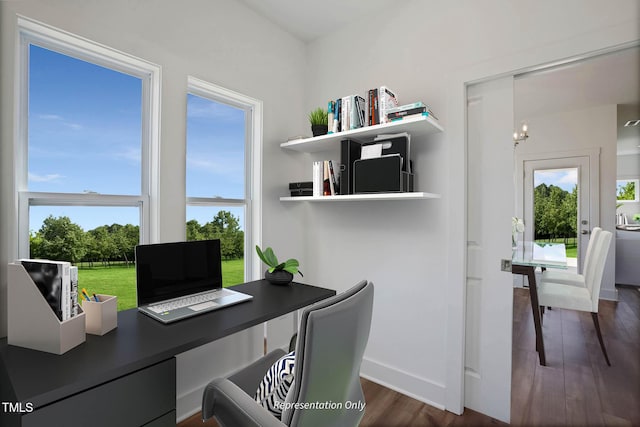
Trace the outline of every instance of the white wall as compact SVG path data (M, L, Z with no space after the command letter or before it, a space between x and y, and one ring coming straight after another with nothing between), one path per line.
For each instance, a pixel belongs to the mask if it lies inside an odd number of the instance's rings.
M618 27L635 28L630 32L618 32L612 38L638 40L638 2L617 0L616 7L605 7L598 1L511 1L492 0L482 2L410 1L384 13L375 22L363 20L309 45L307 79L313 82L306 93L305 108L309 110L334 98L384 84L397 91L401 104L421 100L430 105L445 127L445 133L412 145L420 190L442 193L443 199L414 202L391 202L312 206L307 210L310 235L307 258L314 261L308 275L309 281L343 290L360 278L367 278L377 285L371 334L362 373L424 401L458 411L454 403L459 398L461 362L459 352L449 352L457 346L450 339L461 341L458 332L463 315L464 227L464 120L461 86L451 86L462 76L478 79L537 65L541 59L551 61L602 47L603 38L596 36L599 31ZM299 155L300 160L310 165L311 156ZM449 388L454 391L452 401L448 395Z
M185 231L185 133L187 76L191 75L263 101L264 123L262 190L264 199L263 241L278 247L287 244L292 253L300 252L305 240L293 236L301 236L301 218L281 208L276 198L286 190L286 183L296 170L295 163L283 170L279 166L286 158L277 145L287 135L294 133L292 124L306 120L302 108L304 76L300 66L305 60L305 45L234 0L192 0L188 2L127 0L103 1L35 0L20 2L0 2L1 35L0 120L2 182L0 191L0 336L6 336L6 264L16 257L15 198L13 192L13 103L16 13L158 64L162 67L160 228L160 241L183 240ZM178 360L178 417L199 409L202 387L214 372L227 371L262 354L262 327L257 327L233 340L215 343L202 351L186 355Z
M615 191L616 169L617 115L617 105L603 105L601 106L526 118L529 128L529 137L526 142L518 145L517 150L519 155L573 151L587 149L600 149L600 165L599 174L600 178L599 195L599 225L592 222L591 227L596 225L615 234ZM612 244L608 255L604 273L601 291L601 298L613 300L617 300L617 292L615 288L615 245Z

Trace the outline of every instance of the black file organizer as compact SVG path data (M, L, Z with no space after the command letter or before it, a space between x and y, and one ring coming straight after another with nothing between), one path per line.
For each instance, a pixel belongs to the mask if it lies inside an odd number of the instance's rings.
M392 154L380 157L367 159L360 159L355 161L353 166L354 174L354 194L380 193L399 192L410 192L414 191L414 175L403 170L404 161L400 154Z

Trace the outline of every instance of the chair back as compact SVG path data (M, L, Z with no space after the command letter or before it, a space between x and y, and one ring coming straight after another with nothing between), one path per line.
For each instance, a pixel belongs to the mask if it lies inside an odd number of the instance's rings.
M587 275L588 268L593 264L592 260L594 252L594 247L596 243L599 238L603 228L598 227L594 227L591 232L589 241L585 255L584 259L584 263L582 271L583 276Z
M345 292L311 306L303 311L296 344L295 379L286 399L287 404L282 415L282 422L289 426L311 426L356 427L364 414L364 398L359 375L364 351L367 344L370 330L374 291L372 282L362 281Z
M608 231L603 230L594 247L594 251L593 260L590 266L590 269L585 276L586 285L590 292L592 304L592 312L597 314L598 310L599 297L604 269L612 238L612 233Z

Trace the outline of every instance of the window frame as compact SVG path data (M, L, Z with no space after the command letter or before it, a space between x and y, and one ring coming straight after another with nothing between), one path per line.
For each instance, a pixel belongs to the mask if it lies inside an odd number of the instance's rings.
M18 258L29 257L29 206L88 206L103 207L126 206L139 208L140 216L140 243L148 243L158 241L159 233L158 209L159 179L159 148L161 68L157 65L117 50L19 15L17 25L18 36L16 50L16 80L15 112L16 122L15 135L14 184L17 197L17 246L15 250ZM141 153L141 186L139 195L96 194L45 192L33 192L28 190L28 139L29 61L30 45L34 45L139 78L142 82Z
M259 276L260 265L259 260L250 249L261 243L261 187L260 182L262 163L262 101L250 97L192 76L188 76L186 98L189 94L235 107L245 111L245 137L244 158L245 178L244 199L213 197L189 197L186 193L186 179L185 183L185 207L192 206L221 207L244 207L244 254L245 280L257 280ZM188 142L185 135L185 163ZM185 113L185 130L187 125L187 117Z
M616 179L616 203L636 203L640 202L640 178L620 178L620 177ZM617 192L618 187L622 182L626 183L633 182L635 191L634 192L634 199L618 199L618 190Z

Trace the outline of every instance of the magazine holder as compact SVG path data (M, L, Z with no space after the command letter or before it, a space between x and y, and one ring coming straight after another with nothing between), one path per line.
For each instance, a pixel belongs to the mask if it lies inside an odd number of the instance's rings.
M52 310L21 263L9 263L8 268L8 334L7 338L8 344L56 354L60 355L86 341L85 326L85 314L80 307L78 315L61 322Z

